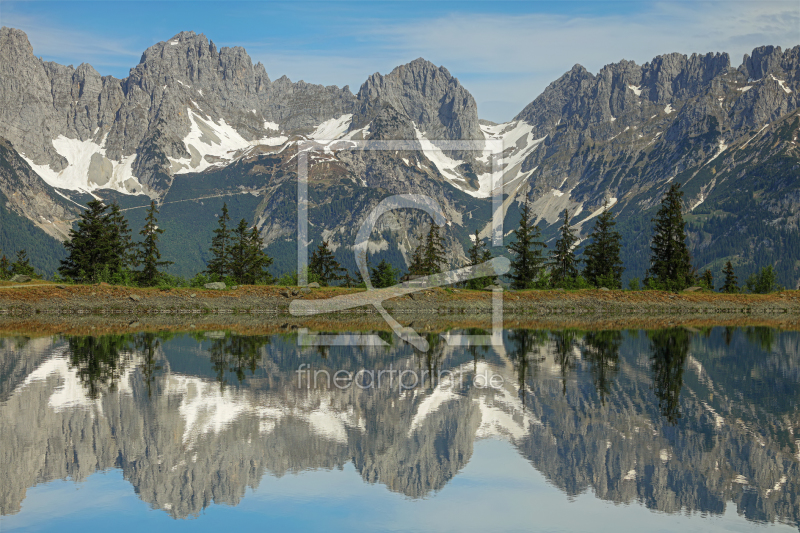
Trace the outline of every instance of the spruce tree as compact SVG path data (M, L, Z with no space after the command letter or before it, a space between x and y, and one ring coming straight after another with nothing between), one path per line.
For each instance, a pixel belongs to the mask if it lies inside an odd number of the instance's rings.
M713 275L710 270L706 269L703 274L700 281L703 286L709 290L713 290L714 285L713 284Z
M538 225L531 224L530 217L530 207L527 199L522 208L519 227L514 231L515 239L508 245L508 249L512 256L510 276L512 280L511 288L518 289L531 288L535 282L541 271L544 263L543 250L547 245L541 241L541 233Z
M238 225L229 238L228 268L229 274L238 284L253 284L271 280L271 275L264 269L272 264L272 259L261 249L261 240L257 227L248 228L247 220L241 219Z
M247 243L247 256L248 264L246 282L250 284L263 283L269 283L273 281L273 277L266 269L273 264L273 259L263 251L263 243L258 229L255 225L251 228Z
M67 257L61 261L61 265L58 270L60 274L75 281L88 282L97 281L101 273L107 268L110 274L113 265L117 264L119 257L116 247L116 226L112 224L106 211L108 207L98 200L93 200L87 203L87 209L82 213L75 227L70 230L69 239L64 243L67 253Z
M469 261L468 266L476 266L486 262L492 259L492 254L488 249L485 242L480 238L477 229L474 234L473 245L469 250L467 256ZM465 286L469 289L482 289L493 282L491 277L483 277L468 280Z
M127 221L120 209L116 202L111 205L107 219L109 223L109 237L111 252L109 260L109 269L112 274L120 273L131 268L135 263L136 259L131 236L131 231Z
M650 247L652 252L648 274L648 285L666 290L677 291L687 288L693 281L693 270L691 264L691 257L686 243L685 224L682 214L682 200L683 194L678 183L673 183L662 200L662 204L653 222L655 223L653 239Z
M239 223L230 236L228 271L229 275L238 283L244 283L244 278L248 269L248 236L249 238L247 223L245 219L241 219Z
M370 271L370 279L374 288L383 288L390 287L396 284L399 271L396 269L388 262L383 258L380 263Z
M323 240L316 250L313 252L309 262L309 270L318 277L320 285L327 286L333 282L344 278L342 273L345 271L335 259L333 254L329 248L328 241Z
M3 253L0 259L0 280L8 280L11 276L11 263L7 257Z
M432 223L424 240L421 237L419 245L412 254L411 263L409 267L409 274L416 276L425 276L440 273L446 264L445 252L438 226Z
M137 262L142 268L137 274L139 283L144 286L153 286L158 284L162 274L159 269L174 263L170 261L161 261L161 255L158 249L158 238L160 234L164 233L164 230L158 227L156 218L158 211L155 201L151 201L151 205L148 209L143 229L139 232L143 237L143 241L139 243L139 248L137 256Z
M578 276L577 261L573 249L578 239L574 234L570 223L570 219L568 209L564 209L564 220L560 232L560 236L556 241L550 260L549 264L551 268L551 284L554 288L572 284Z
M11 265L11 275L22 275L34 278L38 277L27 256L26 249L22 249L17 252L16 260Z
M231 237L231 232L228 226L230 219L226 202L223 206L221 215L218 220L218 228L214 230L214 237L212 238L210 251L213 258L207 264L207 273L214 278L222 279L229 274Z
M621 243L621 235L615 228L616 223L606 200L603 206L603 212L599 215L589 238L590 242L584 250L584 266L583 275L590 284L596 287L605 287L611 289L621 289L621 277L624 270L623 263L620 257Z
M723 269L723 273L725 277L723 285L720 291L726 293L739 293L738 280L735 274L731 261L727 261Z
M412 254L411 259L409 266L409 275L414 276L425 276L425 271L423 263L424 248L425 250L424 242L420 242L420 243L415 249ZM421 237L419 241L422 241Z
M425 241L425 247L423 253L423 268L426 275L436 274L442 272L443 268L446 263L445 252L439 228L436 224L432 223Z

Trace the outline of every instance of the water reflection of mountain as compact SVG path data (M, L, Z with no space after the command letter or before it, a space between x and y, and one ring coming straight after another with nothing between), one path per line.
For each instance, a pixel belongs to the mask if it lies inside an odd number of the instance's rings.
M0 360L0 509L4 515L17 512L29 486L54 479L69 478L80 480L100 469L119 468L143 500L177 518L195 515L213 502L235 504L267 474L277 476L302 470L340 468L351 461L364 480L416 498L443 488L469 460L476 438L505 438L555 485L570 495L591 489L598 497L616 502L643 501L648 507L668 512L683 510L720 513L730 500L749 520L798 522L800 483L800 361L797 335L760 330L699 332L682 329L648 333L511 331L505 334L504 348L496 352L482 348L452 349L439 342L430 354L416 354L403 344L387 348L296 348L294 337L239 337L218 333L170 338L142 335L115 338L50 340L5 339ZM296 369L303 362L315 368L448 370L465 377L463 387L452 390L445 385L399 392L395 388L334 390L298 388ZM502 374L505 384L499 391L470 385L475 374Z

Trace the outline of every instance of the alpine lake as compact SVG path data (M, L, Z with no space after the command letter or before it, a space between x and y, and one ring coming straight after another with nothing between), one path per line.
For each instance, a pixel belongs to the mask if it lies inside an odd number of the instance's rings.
M195 328L86 333L6 331L0 340L0 530L5 531L371 531L633 531L797 531L800 527L800 332L755 325L698 327L679 325L664 328L594 330L588 327L486 329L454 328L420 332L424 350L381 328L318 331L287 327L262 332Z

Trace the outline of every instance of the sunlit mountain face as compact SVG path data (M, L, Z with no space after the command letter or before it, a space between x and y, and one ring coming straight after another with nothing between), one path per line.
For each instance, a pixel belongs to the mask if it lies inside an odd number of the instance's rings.
M500 531L524 526L536 508L543 523L570 524L583 514L585 530L593 530L592 517L634 521L641 528L797 528L800 523L800 335L766 328L675 329L646 331L506 330L501 346L451 347L450 336L471 331L427 335L432 349L423 353L383 333L388 346L298 346L297 335L245 336L222 332L111 335L95 337L4 338L0 350L0 505L4 527L50 528L64 515L77 527L123 509L133 525L174 523L171 519L195 518L206 525L223 517L276 517L295 512L304 520L324 519L331 529L347 529L348 519L332 509L350 505L365 520L377 520L368 502L390 503L391 509L416 511L405 528L437 529L444 514L463 530L484 528L489 517ZM455 505L482 510L480 520L451 515ZM517 497L535 504L511 505ZM73 503L77 489L84 507Z

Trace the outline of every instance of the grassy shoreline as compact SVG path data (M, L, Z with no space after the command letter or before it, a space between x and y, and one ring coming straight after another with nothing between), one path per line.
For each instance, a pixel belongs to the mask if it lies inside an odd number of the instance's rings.
M289 317L289 304L296 299L313 300L363 292L363 289L325 288L302 291L296 288L275 286L246 286L220 291L190 288L180 288L168 290L105 285L62 285L40 282L18 286L0 285L0 323L22 317L69 316L75 319L90 316L112 316L139 317L167 315L193 321L195 316L222 315L251 316L284 320ZM766 317L800 317L800 291L783 291L766 295L699 292L670 293L661 291L609 291L584 289L572 291L545 290L505 291L503 295L504 314L513 316L545 318L555 316L569 316L585 321L617 319L701 317L723 319L751 316ZM384 301L383 306L391 313L404 318L447 316L451 322L457 318L490 317L492 310L492 292L435 288ZM378 314L370 305L345 312L326 314L354 316Z

